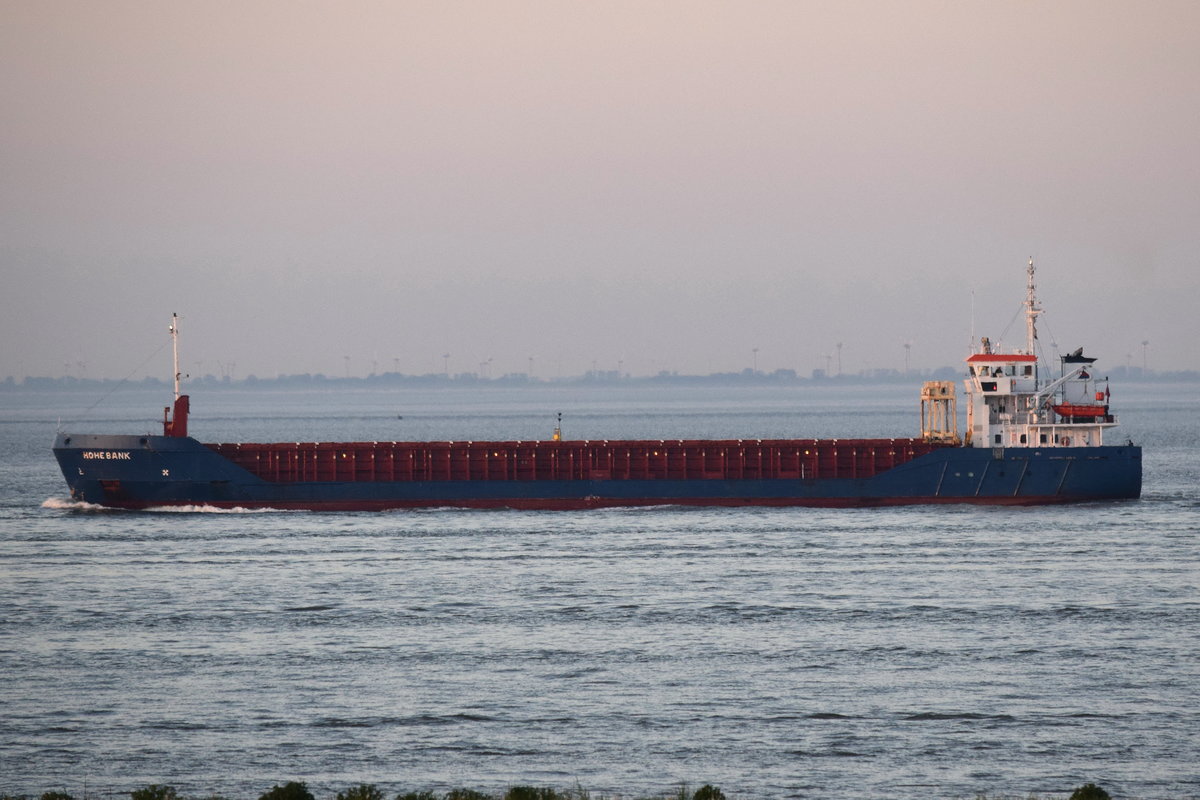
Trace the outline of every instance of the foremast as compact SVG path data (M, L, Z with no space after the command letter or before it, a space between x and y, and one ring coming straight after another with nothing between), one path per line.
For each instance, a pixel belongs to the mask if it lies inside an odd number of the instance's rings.
M1069 355L1061 356L1060 376L1044 381L1039 365L1037 351L1037 318L1042 312L1036 293L1034 261L1031 257L1027 266L1027 291L1024 303L1026 333L1025 350L1004 352L986 337L981 338L979 349L968 357L965 384L968 411L966 444L977 447L1097 447L1103 445L1104 431L1118 424L1108 405L1109 395L1107 384L1101 392L1091 366L1096 359L1082 356L1082 347Z
M179 366L178 339L179 329L179 315L173 312L171 324L168 329L172 340L173 362L173 378L174 398L173 407L164 407L163 424L164 436L171 437L187 437L188 414L190 407L189 396L181 394L181 382L182 376Z

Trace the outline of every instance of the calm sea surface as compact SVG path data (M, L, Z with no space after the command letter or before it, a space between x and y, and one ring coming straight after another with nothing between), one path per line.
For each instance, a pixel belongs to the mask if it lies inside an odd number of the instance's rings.
M1048 508L949 507L854 510L657 508L582 512L434 511L358 514L93 511L72 506L49 448L59 420L72 432L152 432L169 396L137 388L117 393L83 417L95 394L0 392L0 795L54 790L101 796L166 782L187 794L251 800L278 782L303 779L322 798L358 782L375 782L387 792L467 786L490 791L520 782L628 795L669 792L679 781L715 783L738 798L938 798L1062 793L1091 780L1118 797L1200 798L1200 385L1113 386L1123 426L1112 438L1145 446L1145 489L1141 501ZM610 388L548 387L350 392L194 391L192 433L204 441L548 438L559 410L568 439L913 435L918 423L915 387L785 388Z

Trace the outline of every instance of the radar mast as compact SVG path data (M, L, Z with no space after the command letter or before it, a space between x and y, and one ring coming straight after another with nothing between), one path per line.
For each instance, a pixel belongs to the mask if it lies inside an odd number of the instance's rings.
M1027 270L1027 297L1025 302L1026 322L1026 355L1036 355L1036 341L1037 337L1036 326L1036 318L1043 312L1037 302L1035 287L1035 270L1033 258L1029 258Z

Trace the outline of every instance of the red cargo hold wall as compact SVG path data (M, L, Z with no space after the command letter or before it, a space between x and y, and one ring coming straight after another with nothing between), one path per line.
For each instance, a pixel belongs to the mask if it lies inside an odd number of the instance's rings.
M703 480L868 478L939 447L919 439L842 439L838 440L707 440L619 441L274 443L208 444L209 448L264 480L276 482L472 481L539 480Z

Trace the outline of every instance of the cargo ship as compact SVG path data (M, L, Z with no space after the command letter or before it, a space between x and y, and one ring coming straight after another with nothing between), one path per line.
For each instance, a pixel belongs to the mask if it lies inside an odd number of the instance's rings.
M75 501L122 509L191 506L226 508L355 511L430 507L566 509L656 505L857 507L949 503L1026 505L1139 498L1142 489L1141 448L1132 444L1104 444L1105 433L1117 425L1106 380L1095 377L1094 360L1079 350L1059 357L1057 376L1036 357L1038 304L1030 259L1024 311L1026 326L1025 348L1006 351L984 337L965 361L966 430L959 436L956 387L954 381L927 381L920 391L920 436L905 438L665 440L563 440L560 425L549 439L536 441L478 441L203 443L188 435L189 396L180 392L177 316L170 326L175 362L173 405L163 410L163 435L58 433L53 450Z

